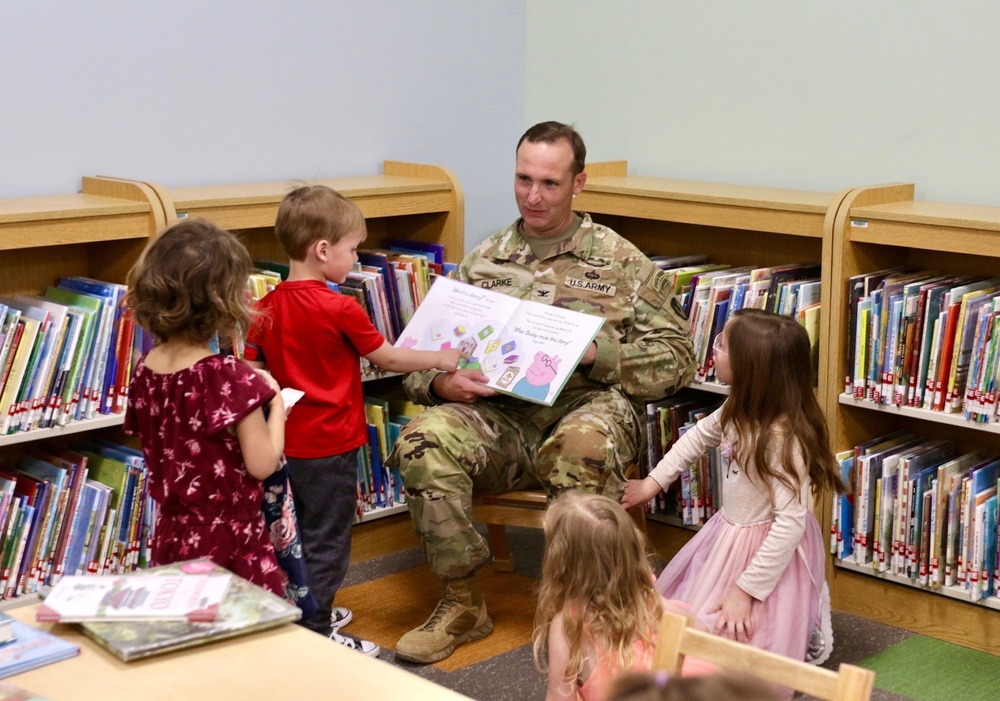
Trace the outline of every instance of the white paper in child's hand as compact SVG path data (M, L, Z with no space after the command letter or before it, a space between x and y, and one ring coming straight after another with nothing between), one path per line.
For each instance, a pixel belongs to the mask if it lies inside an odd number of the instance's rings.
M304 396L304 392L300 390L288 387L281 389L281 394L284 404L287 413L301 397Z

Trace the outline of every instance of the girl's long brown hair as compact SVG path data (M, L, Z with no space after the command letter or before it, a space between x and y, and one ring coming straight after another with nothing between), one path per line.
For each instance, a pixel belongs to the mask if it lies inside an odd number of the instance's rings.
M607 652L621 670L630 667L634 660L633 640L640 638L652 645L662 613L661 598L653 586L654 577L648 558L646 540L621 505L610 498L580 490L568 490L559 495L548 507L544 526L546 542L533 636L536 665L544 672L549 627L556 614L562 613L564 630L570 647L570 658L566 673L568 684L579 678L586 656L586 643Z
M737 436L734 458L744 466L752 463L773 497L772 482L776 480L792 491L799 491L801 479L794 469L796 447L801 449L815 497L829 490L845 491L830 448L827 426L814 393L809 338L803 327L790 318L756 309L743 309L736 312L725 328L732 381L729 397L722 407L721 421L724 429L733 428ZM781 444L780 460L774 460L772 453L776 442Z

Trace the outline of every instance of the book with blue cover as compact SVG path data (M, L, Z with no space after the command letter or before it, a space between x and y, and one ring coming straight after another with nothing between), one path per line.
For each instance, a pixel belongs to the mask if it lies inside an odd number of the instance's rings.
M0 645L0 678L22 673L35 668L76 656L80 650L79 646L50 633L42 631L22 622L14 620L10 624L14 639Z

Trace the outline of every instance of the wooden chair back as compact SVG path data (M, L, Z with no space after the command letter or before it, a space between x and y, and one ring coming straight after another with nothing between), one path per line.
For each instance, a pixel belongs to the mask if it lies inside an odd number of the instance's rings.
M875 673L850 664L841 664L836 672L695 629L688 625L688 618L667 610L663 615L653 663L654 669L664 669L672 675L679 674L685 656L690 655L714 664L723 670L743 673L797 690L819 699L834 701L870 701Z

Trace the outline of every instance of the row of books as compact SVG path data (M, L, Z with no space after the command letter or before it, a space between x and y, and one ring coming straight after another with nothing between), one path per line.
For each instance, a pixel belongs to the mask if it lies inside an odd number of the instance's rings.
M848 282L849 315L845 391L857 398L881 404L912 407L948 413L963 413L967 419L977 422L997 421L997 382L1000 375L1000 278L946 275L930 270L891 268L853 276Z
M69 450L53 445L39 443L19 458L15 466L0 472L0 594L4 599L35 592L40 585L56 583L61 576L100 573L113 574L130 571L146 564L153 525L153 505L148 493L147 470L140 451L108 441L81 442Z
M851 487L850 493L834 497L830 551L841 559L909 579L930 588L956 587L974 601L999 595L1000 561L998 554L998 491L1000 475L1000 455L979 451L956 455L956 447L948 441L924 439L900 430L871 440L836 455L844 479Z
M658 495L647 506L647 512L677 517L683 525L701 525L721 507L721 488L725 467L721 450L716 449L692 465L664 492ZM699 420L717 409L722 400L716 395L707 396L703 393L683 390L668 398L646 404L647 459L649 468L655 467L677 439L693 426Z
M694 346L696 362L695 382L715 381L713 342L735 312L743 308L756 308L792 317L806 328L813 351L813 365L818 368L818 348L820 313L820 266L815 263L800 263L769 267L744 266L735 268L727 264L707 262L707 255L673 257L654 256L650 259L671 277L674 293L678 296L689 319L689 330Z
M127 392L135 357L148 342L141 330L137 333L132 315L123 310L124 286L83 277L65 277L39 295L15 295L0 300L0 434L64 425L70 421L91 418L96 414L121 413L127 402Z
M373 393L365 397L365 409L368 425L369 441L359 452L358 464L357 505L356 520L360 522L368 512L407 503L401 476L396 468L389 468L385 463L395 444L403 425L423 409L404 398L386 393L382 397Z
M457 266L444 260L445 250L442 244L403 240L391 240L387 249L363 249L358 251L358 261L343 284L328 283L331 289L353 298L363 307L375 326L388 342L394 343L427 293L436 275L450 275ZM271 261L255 261L256 268L248 284L253 301L261 298L288 274L288 265ZM366 376L378 373L362 358L361 371Z

